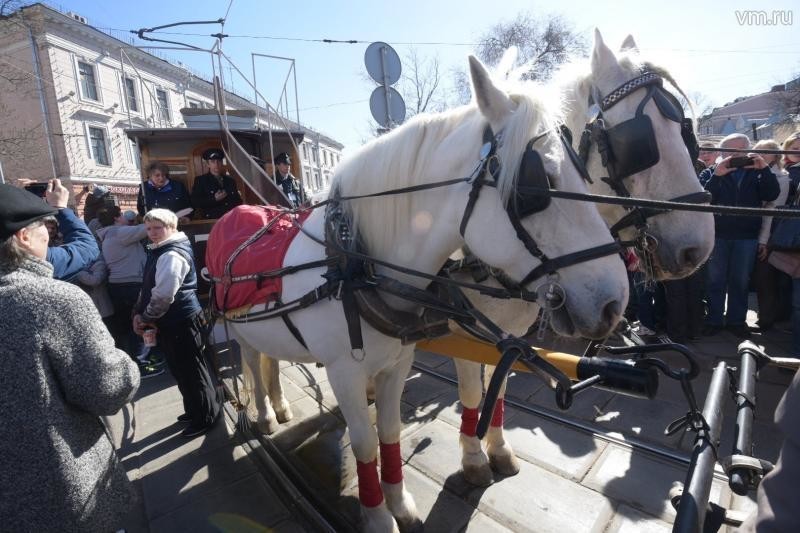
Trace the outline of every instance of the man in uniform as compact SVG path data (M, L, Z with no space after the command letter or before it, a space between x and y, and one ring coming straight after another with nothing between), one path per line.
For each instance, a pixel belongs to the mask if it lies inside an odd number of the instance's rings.
M234 179L228 175L223 173L223 162L224 154L222 150L217 148L212 148L207 150L202 154L202 158L208 166L209 172L196 178L192 191L192 202L194 206L200 209L202 218L213 219L219 218L235 207L244 203L237 189Z
M290 172L291 159L288 153L283 152L277 155L274 159L274 163L276 168L275 177L275 181L289 199L294 209L308 203L310 199L308 194L301 188L299 181Z

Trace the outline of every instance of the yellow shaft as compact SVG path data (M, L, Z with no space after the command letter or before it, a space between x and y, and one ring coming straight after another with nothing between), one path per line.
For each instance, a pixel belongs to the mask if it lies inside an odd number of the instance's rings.
M418 349L441 355L485 364L496 365L500 358L500 354L494 345L475 339L456 334L452 334L448 336L430 340L418 342L416 346ZM572 380L577 380L577 366L582 357L569 354L536 348L539 355L562 371ZM517 371L530 372L522 363L516 362L512 368Z

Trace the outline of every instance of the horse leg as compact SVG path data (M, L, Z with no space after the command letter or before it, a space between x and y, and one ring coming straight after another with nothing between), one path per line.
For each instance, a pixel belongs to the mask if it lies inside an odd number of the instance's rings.
M293 415L289 402L285 398L280 378L280 374L279 361L263 353L261 355L261 366L260 366L262 382L266 384L269 400L276 416L277 422L284 423L292 419Z
M252 397L255 402L255 406L257 414L256 425L259 431L265 434L270 434L275 432L279 427L275 412L269 402L265 401L267 393L261 372L254 372L255 369L261 370L262 360L267 357L260 353L250 346L241 340L239 340L244 381L244 387L246 391L246 396L250 396L249 391L252 390ZM239 400L247 402L245 397Z
M489 429L486 436L487 446L487 451L491 467L493 471L503 476L510 476L515 475L520 471L520 466L511 446L505 441L503 428L504 406L504 398L507 382L505 378L502 383L494 410ZM488 384L496 367L487 365L486 370L485 382Z
M423 527L413 498L405 489L402 471L402 461L400 449L400 437L402 426L400 407L402 393L413 359L413 348L404 349L404 356L393 369L378 374L375 379L375 389L377 416L377 428L380 445L381 473L382 486L386 499L387 507L397 521L402 532L421 531Z
M481 446L481 442L476 435L476 429L479 413L478 409L483 393L483 387L481 381L481 364L456 358L454 360L458 377L458 389L460 401L462 405L462 419L460 431L460 443L462 450L462 468L466 481L472 485L484 487L490 485L493 481L493 475L488 459Z
M329 381L347 425L350 436L351 447L356 460L359 496L361 506L363 531L371 533L399 532L396 522L387 508L378 475L377 464L378 438L370 420L366 395L367 378L361 365L349 358L339 359L333 363L326 365Z

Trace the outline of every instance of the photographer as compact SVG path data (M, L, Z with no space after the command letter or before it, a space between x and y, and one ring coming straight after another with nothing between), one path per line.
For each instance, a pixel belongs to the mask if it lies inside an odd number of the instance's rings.
M68 208L69 192L61 183L58 178L48 181L46 189L43 191L45 202L57 210L55 217L62 236L62 245L48 248L46 260L54 267L53 278L69 281L95 261L99 255L100 251L94 236L84 222L78 218L72 210ZM30 180L22 179L17 181L17 186L30 190L35 184Z
M703 335L714 335L725 327L739 338L746 338L751 335L745 319L748 307L748 288L758 249L758 239L762 221L756 217L715 215L715 246L708 264L708 280L707 291L709 310ZM760 155L744 155L750 146L749 138L742 134L732 134L722 140L719 147L740 150L734 153L725 152L726 157L715 166L702 171L700 179L712 196L711 205L747 207L761 207L763 203L775 200L779 194L779 185L775 175ZM724 312L727 292L727 313Z

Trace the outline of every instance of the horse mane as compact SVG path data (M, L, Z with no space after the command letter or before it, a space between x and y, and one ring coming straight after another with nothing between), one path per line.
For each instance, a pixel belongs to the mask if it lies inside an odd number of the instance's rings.
M578 104L582 104L588 101L593 84L592 74L589 59L585 58L563 64L554 74L554 78L565 94L572 94ZM634 50L624 50L615 54L620 66L631 78L639 74L642 69L656 73L667 81L689 104L693 117L694 111L691 101L666 67L641 56L641 53Z
M331 195L354 196L470 176L478 165L483 133L487 123L474 102L440 113L420 114L394 130L364 145L338 165L332 182ZM422 219L431 220L431 214L412 212L412 194L431 194L431 190L373 198L345 201L344 208L351 218L353 230L370 254L383 254L395 247L399 237L413 224L414 232ZM504 203L512 191L523 151L530 138L556 126L559 122L561 105L549 108L545 100L534 96L528 86L525 90L509 94L516 107L503 130L502 143L496 152L502 164L497 180L499 192ZM551 158L562 158L563 154L559 143ZM544 153L543 143L538 147Z

